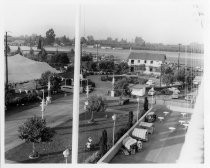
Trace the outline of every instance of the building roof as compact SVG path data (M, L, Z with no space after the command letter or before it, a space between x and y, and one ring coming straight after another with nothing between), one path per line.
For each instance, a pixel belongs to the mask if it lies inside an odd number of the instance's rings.
M164 54L147 53L143 53L131 52L128 58L129 59L135 59L148 60L152 60L163 61L163 63L166 59L166 55Z
M41 77L42 73L47 72L45 71L50 71L53 73L60 73L60 72L53 68L51 66L44 62L38 62L27 58L17 54L17 55L12 56L8 57L8 79L9 83L18 83L33 80L42 78Z

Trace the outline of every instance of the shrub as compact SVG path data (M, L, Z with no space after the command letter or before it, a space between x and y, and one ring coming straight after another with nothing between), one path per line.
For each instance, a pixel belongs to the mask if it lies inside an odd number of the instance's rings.
M133 124L133 111L131 111L129 112L128 125L129 130L132 126Z
M90 156L83 162L87 163L96 163L100 158L100 156L99 151L98 151L94 153Z
M107 151L107 139L108 141L107 136L107 131L105 130L103 130L101 139L100 140L99 145L100 143L100 148L99 152L100 156L103 156Z
M116 133L115 138L115 143L129 130L129 127L128 126L124 128L122 128Z
M107 81L107 76L101 76L101 81Z
M170 95L174 93L166 88L165 87L162 91L161 89L161 93L165 95Z
M144 102L144 112L148 111L148 101L147 97L145 97Z

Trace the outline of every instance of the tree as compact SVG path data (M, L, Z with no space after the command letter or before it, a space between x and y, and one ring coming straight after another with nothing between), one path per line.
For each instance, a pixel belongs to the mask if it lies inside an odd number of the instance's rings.
M165 74L163 75L162 76L162 82L166 84L168 87L171 83L175 82L175 78L173 74Z
M131 111L129 112L128 125L129 130L132 126L133 124L133 111Z
M86 44L87 42L86 38L85 37L81 37L81 44Z
M34 55L34 51L32 47L30 47L30 53L29 51L30 55L34 56L32 55Z
M118 80L119 81L115 82L114 89L117 95L124 96L130 96L131 95L131 91L128 86L129 86L129 83L127 78L122 78L124 79Z
M43 48L42 48L38 55L39 61L44 62L47 60L47 53L45 49Z
M45 142L49 142L53 140L52 139L55 133L54 129L51 128L46 126L46 120L39 117L33 116L35 117L29 118L24 124L20 126L18 130L19 136L19 137L21 140L25 140L26 143L32 143L33 147L32 154L29 155L29 158L35 158L39 157L38 151L37 153L35 150L35 143Z
M103 61L99 63L99 69L105 72L112 72L114 70L114 66L115 66L113 61Z
M91 70L94 71L98 71L99 69L97 62L92 62L91 65Z
M41 78L39 81L39 84L42 86L47 86L49 78L50 79L51 84L55 83L57 84L55 84L57 87L58 84L56 82L59 82L61 80L56 78L58 78L57 74L55 74L49 71L45 71L47 72L42 73Z
M195 73L194 71L183 67L184 68L180 68L179 72L178 70L176 70L175 75L174 77L179 81L184 83L184 84L188 86L189 89L191 85L192 87L193 81L193 80L195 77Z
M18 48L16 52L14 53L16 54L23 55L21 49L19 45Z
M55 42L55 36L56 36L53 29L52 28L50 29L46 32L46 44L51 45Z
M94 122L94 113L97 112L105 111L106 108L105 99L100 96L95 95L91 95L88 99L88 105L86 107L87 111L90 112L91 112L91 118L89 122L91 123Z
M107 151L107 143L108 139L107 136L107 132L108 131L104 130L103 129L102 136L99 143L100 145L100 151L99 149L100 156L103 156Z
M115 74L125 74L129 72L129 67L127 62L122 62L118 64L115 69Z
M90 36L87 36L87 40L88 44L93 45L94 43L94 38L91 34Z
M38 41L37 49L41 49L39 50L43 49L44 44L44 40L40 35Z
M143 104L144 108L144 113L148 111L149 110L148 107L148 100L146 96L144 100L144 106ZM143 114L142 113L142 115L143 115Z
M175 74L175 68L171 66L167 65L162 65L161 68L162 78L162 82L166 84L167 86L176 81Z

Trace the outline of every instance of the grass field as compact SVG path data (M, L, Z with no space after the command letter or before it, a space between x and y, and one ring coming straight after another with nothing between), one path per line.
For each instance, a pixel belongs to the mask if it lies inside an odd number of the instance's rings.
M65 163L64 156L63 158L62 152L67 148L71 149L72 135L72 121L71 119L66 122L56 127L55 126L56 134L52 142L48 143L44 143L36 144L36 149L40 154L40 158L33 160L29 160L28 156L31 152L32 148L32 144L24 143L10 150L5 153L5 159L10 160L20 163ZM114 113L117 114L116 131L123 127L125 127L128 121L128 113L130 108L136 106L132 103L123 107L128 108L122 111L123 106L117 106L119 105L113 106L113 113L111 109L109 109L109 112L99 112L95 114L95 124L88 124L88 120L90 119L91 115L90 113L84 113L80 114L79 133L79 155L78 160L81 164L88 157L95 151L87 152L84 151L84 147L86 143L89 136L91 136L93 140L93 143L98 143L104 129L108 132L108 141L110 145L112 142L112 136L113 122L111 117ZM68 162L71 162L71 155L68 159ZM105 117L107 114L107 118Z

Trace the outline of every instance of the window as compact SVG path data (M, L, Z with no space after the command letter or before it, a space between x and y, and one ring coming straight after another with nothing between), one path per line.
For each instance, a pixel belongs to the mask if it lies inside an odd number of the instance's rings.
M150 61L150 64L153 64L153 61Z
M147 62L147 60L144 60L145 65Z
M131 64L134 64L134 60L131 60Z
M138 60L138 63L140 63L140 60Z

